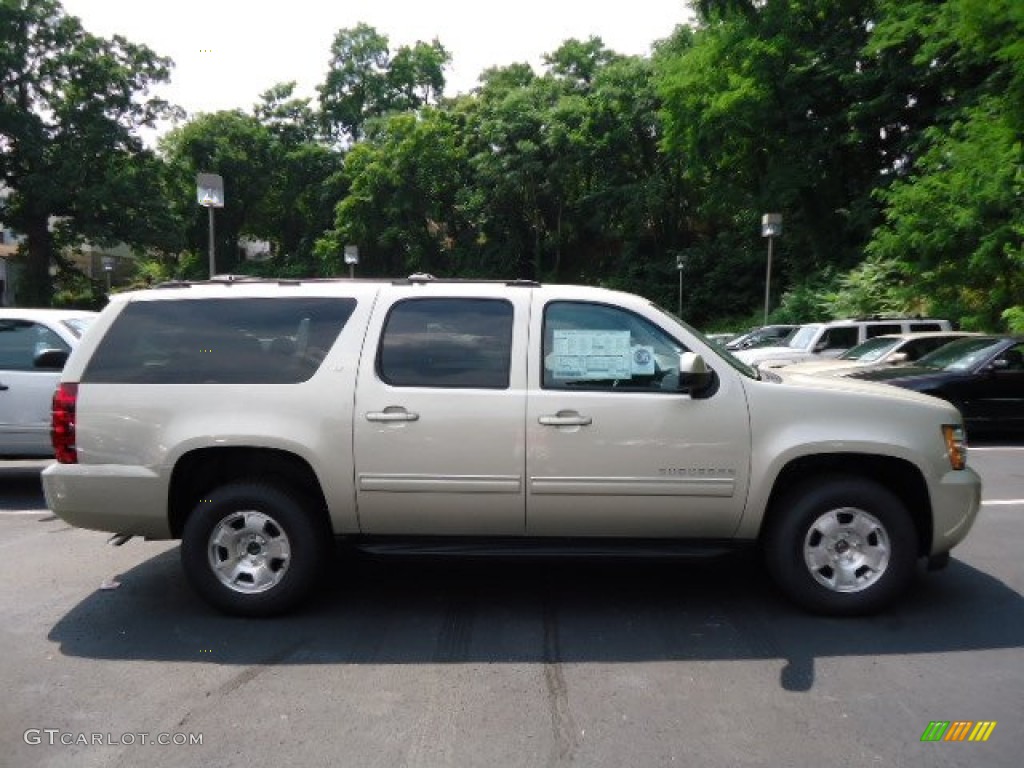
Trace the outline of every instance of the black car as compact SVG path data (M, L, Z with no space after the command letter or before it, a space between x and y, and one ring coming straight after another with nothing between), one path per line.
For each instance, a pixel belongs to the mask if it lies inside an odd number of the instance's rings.
M944 399L955 405L961 412L970 431L1013 433L1024 436L1024 337L994 336L971 336L950 343L921 358L912 365L847 374L849 378L883 382Z

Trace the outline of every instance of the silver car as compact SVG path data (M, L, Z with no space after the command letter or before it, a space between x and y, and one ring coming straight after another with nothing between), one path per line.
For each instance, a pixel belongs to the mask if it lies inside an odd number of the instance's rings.
M50 437L51 402L65 361L96 313L76 310L24 309L2 308L0 312L0 458L23 458L49 457L54 455Z

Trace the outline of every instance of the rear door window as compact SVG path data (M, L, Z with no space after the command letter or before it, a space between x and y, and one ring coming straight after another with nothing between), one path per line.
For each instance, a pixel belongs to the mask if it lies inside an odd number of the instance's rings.
M100 343L85 370L81 381L114 383L245 384L296 383L312 378L356 306L354 298L295 297L278 299L256 298L155 301L137 301L124 308Z
M395 304L389 313L382 333L377 363L378 375L384 383L397 387L504 389L509 386L513 329L513 307L510 302L498 299L427 298L403 300Z

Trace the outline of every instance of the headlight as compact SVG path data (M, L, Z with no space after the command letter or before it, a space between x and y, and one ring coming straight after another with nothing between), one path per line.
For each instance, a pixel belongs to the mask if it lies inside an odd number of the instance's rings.
M943 425L942 430L946 446L947 456L953 470L962 470L966 467L967 459L967 441L965 432L962 425Z

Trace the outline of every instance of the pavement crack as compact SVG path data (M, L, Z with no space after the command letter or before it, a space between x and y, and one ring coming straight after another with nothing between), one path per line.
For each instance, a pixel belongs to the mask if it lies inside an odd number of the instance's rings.
M210 697L225 696L242 687L270 668L281 663L298 651L308 641L303 639L272 654L260 661L247 667L213 691L207 694Z
M554 604L550 597L544 601L543 619L544 639L544 675L547 692L547 701L551 718L554 741L551 757L549 761L550 765L564 764L571 761L579 744L577 736L577 728L570 709L567 684L565 679L562 661L557 616Z

